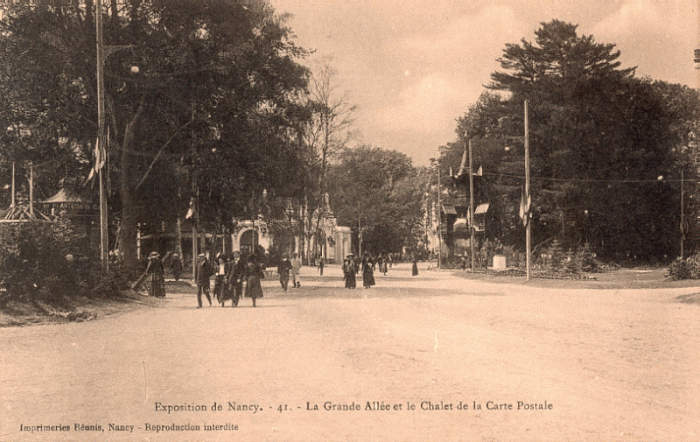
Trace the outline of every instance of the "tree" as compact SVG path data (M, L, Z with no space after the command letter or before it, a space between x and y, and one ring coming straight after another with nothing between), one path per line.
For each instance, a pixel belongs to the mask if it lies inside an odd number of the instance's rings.
M233 216L257 216L263 194L287 194L298 191L300 150L290 135L299 124L299 99L307 84L307 70L294 60L307 54L290 41L291 32L266 2L233 0L131 1L124 5L113 1L106 8L105 40L110 47L129 48L112 53L106 60L105 83L108 124L111 136L109 152L113 159L109 173L120 183L111 196L112 207L119 213L120 227L119 248L128 262L136 257L136 229L139 222L169 219L186 211L191 197L198 197L198 210L204 225L215 226L230 222ZM14 97L33 134L58 133L46 138L47 148L41 154L48 156L56 138L64 139L82 167L70 171L77 176L87 176L95 132L95 48L94 7L90 1L85 8L54 2L13 8L3 22L1 42L10 75L3 77L2 91L20 87ZM137 74L129 68L139 66Z
M339 224L351 226L357 235L359 251L368 250L375 252L399 252L404 245L411 245L414 231L424 219L424 200L427 189L427 179L416 170L407 156L401 153L364 145L351 149L345 149L340 154L337 163L330 169L329 178L331 207L337 215Z
M309 92L306 103L306 108L310 116L299 129L299 136L307 152L306 176L303 199L300 210L305 250L304 256L307 260L318 251L311 252L312 241L315 245L324 243L322 222L330 216L327 200L328 188L327 176L329 165L340 150L345 149L354 135L352 129L356 107L350 104L348 93L338 93L335 78L337 74L331 65L329 59L324 59L316 64L309 81Z
M619 61L620 51L615 50L615 44L597 44L593 36L579 36L576 31L578 26L555 19L547 23L541 23L541 27L535 31L536 39L534 45L523 38L520 45L506 44L502 57L497 60L506 72L497 71L491 74L492 82L488 85L488 89L507 91L519 96L532 95L547 95L565 100L568 94L575 93L576 85L584 85L591 81L612 81L632 77L636 68L619 69L620 65Z
M493 72L488 89L511 92L503 99L487 94L458 121L460 145L468 138L475 138L475 156L486 155L484 171L491 202L505 201L510 208L518 206L524 171L522 167L523 101L528 99L532 185L533 239L535 244L557 236L565 248L573 248L587 242L603 257L621 259L634 256L643 259L672 253L674 204L668 183L658 182L657 177L668 171L673 162L673 148L677 143L673 113L664 98L649 81L633 78L634 68L621 69L614 44L597 44L592 36L578 36L575 26L554 19L537 30L535 44L522 39L520 44L507 44L499 61L503 71ZM515 222L501 223L506 232L519 229L515 210L505 210ZM515 147L505 155L502 146ZM494 149L494 141L502 148Z

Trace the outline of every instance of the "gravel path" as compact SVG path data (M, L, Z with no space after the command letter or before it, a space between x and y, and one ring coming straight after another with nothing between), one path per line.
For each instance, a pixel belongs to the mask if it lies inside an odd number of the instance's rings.
M376 276L378 286L371 289L342 290L338 267L328 266L324 278L305 267L301 287L283 294L275 281L264 281L265 296L254 309L246 298L238 308L195 308L196 301L192 287L168 296L161 307L142 309L92 322L0 329L2 411L0 441L155 440L218 441L700 441L700 306L676 302L676 296L698 292L695 287L660 290L571 290L467 281L448 272L424 271L411 278L409 265L402 265Z

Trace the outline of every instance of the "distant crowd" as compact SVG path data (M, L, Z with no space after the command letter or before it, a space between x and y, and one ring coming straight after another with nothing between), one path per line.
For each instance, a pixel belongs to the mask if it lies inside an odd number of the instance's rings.
M242 297L251 298L253 307L257 306L257 299L264 297L261 282L265 277L264 259L256 254L242 255L239 251L232 254L218 254L211 262L205 253L199 254L195 263L194 279L197 286L197 308L203 307L203 295L211 307L213 303L212 298L224 308L227 301L231 301L231 307L237 307ZM356 289L358 276L361 275L363 288L368 289L376 284L374 273L378 271L386 275L393 265L396 259L403 261L405 257L397 254L383 253L374 256L365 251L362 257L357 257L352 253L348 254L342 263L342 269L345 288ZM175 281L179 281L184 268L182 260L177 253L169 254L164 261L158 252L151 252L148 257L148 263L144 272L132 287L136 291L148 280L148 292L150 296L161 298L165 297L165 260ZM300 273L302 262L298 254L294 253L291 257L285 253L276 268L282 290L286 293L290 287L301 288ZM316 261L319 274L323 277L324 261L320 259ZM412 272L414 276L418 274L417 259L412 258ZM214 275L214 286L212 294L211 279Z

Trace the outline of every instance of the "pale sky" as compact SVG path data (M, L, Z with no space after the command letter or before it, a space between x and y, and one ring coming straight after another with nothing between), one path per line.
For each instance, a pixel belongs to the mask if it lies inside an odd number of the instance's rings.
M521 38L534 42L534 32L542 22L558 19L579 25L578 34L593 35L598 43L616 43L623 67L638 66L637 75L700 88L700 70L694 69L693 50L700 47L699 0L274 0L270 0L277 13L291 13L288 24L295 32L297 45L316 51L312 59L330 57L332 66L337 70L337 90L348 93L350 103L357 105L356 128L360 134L356 142L406 153L418 165L427 165L430 158L438 157L438 147L456 139L456 122L478 98L490 80L490 73L500 68L495 59L501 56L506 43L519 43Z

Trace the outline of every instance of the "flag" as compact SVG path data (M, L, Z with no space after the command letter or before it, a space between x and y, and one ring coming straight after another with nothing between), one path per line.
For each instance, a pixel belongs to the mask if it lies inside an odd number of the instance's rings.
M187 219L191 218L194 214L194 207L195 199L193 198L191 198L189 208L186 214L185 219Z
M106 162L106 153L103 145L104 143L100 141L99 135L95 144L95 163L89 175L87 180L89 181L97 175Z
M458 172L457 173L458 176L461 176L465 174L468 163L468 153L466 147L465 147Z
M519 213L519 216L523 222L523 226L527 226L528 221L531 202L531 195L525 195L525 188L522 189L521 197Z
M479 167L476 173L472 173L473 176L483 176L483 171L482 166L479 166Z

